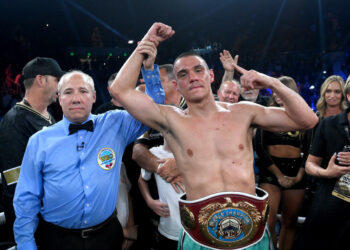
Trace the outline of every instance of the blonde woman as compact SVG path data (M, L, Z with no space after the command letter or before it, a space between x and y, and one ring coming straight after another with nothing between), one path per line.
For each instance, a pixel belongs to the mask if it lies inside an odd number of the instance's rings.
M341 76L336 75L332 75L325 80L321 86L320 95L316 105L319 118L323 119L327 117L336 115L340 113L346 109L346 101L344 95L344 81Z
M349 108L337 115L328 117L322 120L318 126L315 133L313 144L306 162L306 172L318 180L311 204L307 216L295 245L293 249L302 250L314 249L323 250L338 250L349 249L350 223L350 204L346 198L346 194L342 196L335 190L335 186L340 177L349 173L350 169L349 152L342 152L345 145L349 145L349 133L348 128L350 120L349 117ZM344 95L349 102L350 98L350 80L349 77L344 87ZM345 191L347 186L345 185Z
M262 130L258 130L256 136L257 147L256 151L259 157L257 164L260 169L260 173L259 186L269 193L270 210L268 221L270 231L276 250L277 248L277 238L275 230L277 219L277 215L280 204L281 206L282 222L280 235L278 241L280 250L292 249L297 223L297 219L302 207L306 185L304 165L304 161L302 157L302 152L305 147L304 134L300 131L279 132L279 133ZM278 78L282 83L296 92L298 92L297 86L294 80L290 77L285 76ZM284 107L283 102L276 93L273 93L268 106Z
M343 112L347 107L345 94L344 87L345 86L343 78L337 75L332 75L325 80L321 86L320 92L320 96L318 100L316 105L317 109L317 114L319 118L320 122L326 118L337 115ZM310 206L308 213L306 217L307 219L303 226L302 233L299 234L299 239L297 239L294 249L307 249L302 245L306 242L309 242L307 238L302 234L306 234L310 226L309 224L308 217L314 213L314 210ZM309 198L306 203L310 202L315 199L315 194L317 191L319 183L319 179L313 176L309 175L307 177L308 196ZM314 138L315 133L318 123L314 128L306 132L306 138L308 145L305 151L305 160L308 156L309 150L311 151L312 145ZM313 203L312 201L309 206Z
M345 86L343 78L337 75L332 75L327 78L322 84L320 90L320 96L318 100L316 105L317 109L317 114L320 121L328 117L337 115L344 111L347 107L346 98L344 92L344 86ZM318 124L312 129L307 131L305 136L308 143L307 148L305 152L305 156L307 159L308 152L312 146L312 142L314 137L314 134L318 125ZM313 190L315 184L311 177L308 184L311 190Z

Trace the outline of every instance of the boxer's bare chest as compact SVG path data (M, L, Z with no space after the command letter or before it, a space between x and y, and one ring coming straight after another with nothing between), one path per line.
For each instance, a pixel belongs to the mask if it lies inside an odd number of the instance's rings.
M200 157L202 159L208 159L211 157L216 157L214 158L231 156L236 152L242 152L246 150L249 145L251 138L248 133L250 125L248 119L244 119L243 116L234 117L230 112L220 112L210 117L181 117L177 122L173 122L172 127L175 139L177 141L184 158Z

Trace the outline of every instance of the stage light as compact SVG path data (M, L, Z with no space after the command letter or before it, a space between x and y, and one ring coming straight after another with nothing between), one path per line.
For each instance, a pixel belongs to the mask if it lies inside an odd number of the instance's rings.
M87 57L90 57L91 56L91 52L88 52L87 55Z
M310 90L314 90L315 88L314 84L313 86L312 84L309 88Z
M109 53L109 57L112 57L114 55L111 53Z
M135 42L133 40L129 40L128 43L129 44L133 44Z
M127 53L125 51L123 54L124 57L127 57Z
M328 72L325 70L324 69L323 74L326 74Z
M70 52L70 56L74 56L76 54L74 52Z

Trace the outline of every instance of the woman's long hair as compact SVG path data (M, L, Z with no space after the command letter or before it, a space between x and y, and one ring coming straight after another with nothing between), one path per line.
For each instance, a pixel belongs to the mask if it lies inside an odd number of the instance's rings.
M287 76L283 76L278 78L283 84L297 93L299 92L298 89L297 85L295 81L292 77ZM272 95L268 103L268 106L279 106L276 102Z
M325 94L328 87L330 83L335 82L339 83L342 93L342 98L340 104L340 108L342 111L346 109L347 105L346 106L346 101L344 91L344 82L343 78L337 75L333 75L331 76L330 76L325 80L321 86L320 92L320 96L318 100L316 105L318 114L321 119L324 118L325 112L326 114L327 104L325 98Z

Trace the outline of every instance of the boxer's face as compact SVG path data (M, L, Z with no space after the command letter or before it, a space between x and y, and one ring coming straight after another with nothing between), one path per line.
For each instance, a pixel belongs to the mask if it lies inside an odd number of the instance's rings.
M177 80L177 87L180 92L187 101L193 102L197 102L208 96L211 91L211 84L214 80L214 75L212 70L209 70L204 60L199 57L195 56L188 56L180 58L176 61L174 66L174 70Z

